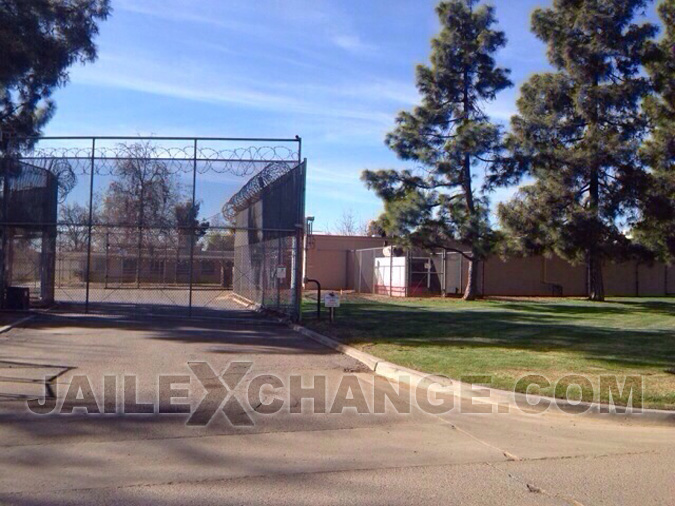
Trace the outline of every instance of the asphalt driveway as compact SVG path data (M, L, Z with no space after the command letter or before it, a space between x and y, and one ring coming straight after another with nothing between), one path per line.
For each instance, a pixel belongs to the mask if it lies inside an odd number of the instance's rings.
M343 504L584 504L672 504L675 496L675 442L673 427L652 425L638 420L592 418L568 415L433 413L423 412L401 394L377 413L372 399L391 393L391 386L352 359L329 350L280 325L259 319L231 322L161 318L138 320L121 316L43 315L0 337L0 505L73 504ZM85 406L101 414L83 414L84 408L73 409L73 414L37 414L29 412L26 401L43 394L45 377L49 378L55 405ZM212 390L215 396L196 422L173 405L188 402L192 413ZM168 399L168 376L177 381L173 385L174 400ZM228 392L223 410L217 393ZM198 376L212 370L216 377ZM359 388L368 406L360 403Z

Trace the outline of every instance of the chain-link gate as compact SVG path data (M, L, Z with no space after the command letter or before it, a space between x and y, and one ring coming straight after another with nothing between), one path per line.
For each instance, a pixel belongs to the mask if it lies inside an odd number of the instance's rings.
M17 289L28 289L33 305L92 310L123 310L151 314L165 312L207 316L240 316L258 307L276 310L296 319L300 314L306 162L301 161L301 139L272 139L104 137L45 137L37 139L11 139L3 144L2 211L2 247L0 251L0 286L4 308L12 304L6 295Z

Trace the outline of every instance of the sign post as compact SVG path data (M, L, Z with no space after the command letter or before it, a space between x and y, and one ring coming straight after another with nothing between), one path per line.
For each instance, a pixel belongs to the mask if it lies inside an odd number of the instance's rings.
M335 317L335 309L340 307L340 296L334 292L330 292L325 295L324 300L324 306L329 309L329 313L330 323L334 323Z

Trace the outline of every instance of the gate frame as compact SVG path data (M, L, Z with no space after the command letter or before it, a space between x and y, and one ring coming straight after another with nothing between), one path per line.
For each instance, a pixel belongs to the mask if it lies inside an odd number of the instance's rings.
M282 161L296 163L301 172L301 191L297 202L299 215L301 219L293 231L295 235L294 309L290 319L300 322L303 284L302 266L304 262L304 222L306 203L306 186L307 160L302 158L302 138L297 135L293 138L233 137L142 136L18 136L0 130L0 162L3 180L3 208L8 205L8 195L9 161L14 155L21 159L20 154L23 148L45 141L84 141L91 140L90 157L76 156L70 158L90 161L89 195L88 199L89 213L86 225L88 232L86 257L85 296L85 314L90 312L90 290L93 223L93 203L97 160L119 160L123 157L106 157L96 156L97 141L138 141L142 142L183 141L192 143L192 158L179 158L185 162L192 162L192 181L191 204L193 210L196 203L196 192L198 165L199 161L257 163L276 162L281 160L251 159L207 159L199 157L199 142L238 142L284 144L295 144L297 148L297 158ZM190 257L188 317L192 317L193 305L195 227L192 225ZM6 264L0 265L0 309L4 308L7 280L5 276ZM6 242L8 229L13 225L6 220L6 212L2 212L2 242ZM58 226L58 216L55 224L40 224L44 226ZM158 158L165 160L178 160L175 158Z

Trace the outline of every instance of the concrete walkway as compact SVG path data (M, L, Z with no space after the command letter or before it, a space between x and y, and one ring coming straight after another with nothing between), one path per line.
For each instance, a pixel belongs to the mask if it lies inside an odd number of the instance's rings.
M326 402L328 411L344 376L358 377L368 401L389 387L357 363L279 325L257 321L249 323L196 322L162 319L139 321L118 317L43 316L0 337L0 505L80 504L219 504L385 504L495 504L499 505L560 504L672 504L675 500L675 428L643 424L639 420L603 419L555 414L429 414L411 406L409 414L397 412L391 405L384 414L331 413L291 412L306 404L290 389L290 376L300 376L305 387L318 376L326 377L327 393L316 398ZM224 370L231 361L252 361L252 367L233 391L252 406L253 427L232 426L245 418L238 406L228 406L206 426L186 426L187 415L134 414L80 415L36 415L27 412L25 400L40 393L43 376L54 378L54 389L62 400L72 379L86 374L96 395L103 391L103 376L136 375L138 401L158 400L158 375L190 375L187 362L208 362L215 371ZM246 380L262 374L274 374L283 380L285 386L252 399ZM273 415L260 414L260 401L284 399L283 409ZM193 406L206 391L192 378L189 387ZM128 394L121 404L131 404ZM407 410L399 401L398 411Z

